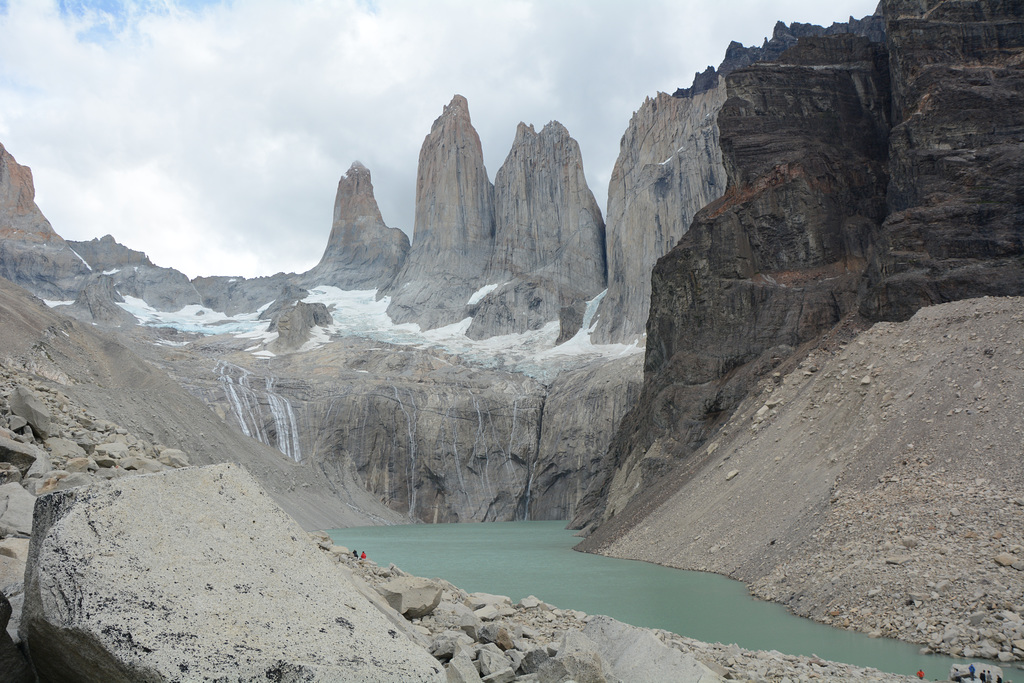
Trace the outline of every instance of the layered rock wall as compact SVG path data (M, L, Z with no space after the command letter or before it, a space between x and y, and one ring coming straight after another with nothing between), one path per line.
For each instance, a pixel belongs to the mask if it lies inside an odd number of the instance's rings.
M721 64L695 76L692 87L678 90L670 97L662 93L648 99L634 115L622 139L620 153L609 184L607 218L608 293L601 304L594 339L600 343L633 343L645 333L650 301L650 273L656 261L676 245L699 210L726 191L726 175L719 146L718 112L726 100L725 76L738 69L760 62L774 60L804 37L849 34L862 35L877 43L884 39L883 19L878 14L825 28L808 24L777 22L772 37L759 46L745 47L735 42L731 43Z
M722 148L730 184L724 196L701 211L679 245L658 262L652 277L653 291L643 391L635 409L625 418L604 465L607 481L592 489L575 523L586 524L586 515L598 513L606 520L626 508L636 486L647 492L678 456L691 454L744 396L751 382L790 355L794 348L824 332L857 308L859 290L885 211L887 140L890 111L887 56L883 47L858 36L805 39L775 64L758 64L726 77L729 96L719 115Z
M922 306L975 296L1016 294L1024 290L1024 209L1024 155L1020 143L1024 136L1024 19L1017 4L1005 2L913 2L886 0L884 4L892 60L894 117L889 160L891 180L887 195L889 211L882 233L886 248L872 274L870 295L864 302L864 313L874 319L904 320Z

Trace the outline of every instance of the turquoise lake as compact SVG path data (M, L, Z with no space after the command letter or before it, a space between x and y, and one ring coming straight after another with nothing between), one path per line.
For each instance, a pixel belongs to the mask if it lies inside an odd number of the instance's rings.
M559 608L607 615L633 625L663 629L707 642L734 643L746 649L775 650L790 654L809 655L909 675L922 668L929 680L947 680L951 664L965 660L918 653L918 646L836 629L794 616L781 606L752 599L744 584L713 574L683 571L637 561L621 560L577 552L570 549L580 540L560 522L514 522L498 523L364 527L329 531L336 543L366 552L368 558L385 567L392 563L413 575L443 578L469 592L487 592L510 596L514 602L531 594Z

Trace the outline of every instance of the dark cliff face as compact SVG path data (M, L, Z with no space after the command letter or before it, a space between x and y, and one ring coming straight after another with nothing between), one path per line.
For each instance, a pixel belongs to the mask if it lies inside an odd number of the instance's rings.
M805 39L775 62L737 70L727 77L728 99L718 118L728 185L725 195L702 210L678 246L659 261L653 272L644 387L637 405L624 419L608 453L604 484L592 488L574 521L577 527L611 519L585 545L593 549L654 509L660 484L666 496L709 455L698 449L759 378L793 357L797 346L819 340L842 320L906 319L923 305L987 294L1024 293L1022 159L1024 33L1019 3L884 1L887 35L885 47L847 36ZM647 493L633 501L623 482Z
M871 277L872 290L864 303L864 313L874 319L906 320L921 306L978 296L1019 294L1024 288L1024 130L1024 18L1019 3L997 1L945 3L886 0L885 9L892 58L894 118L890 149L890 182L887 198L890 213L882 229L886 247Z
M701 210L679 244L657 263L653 273L644 387L636 408L626 416L609 452L609 477L603 491L595 487L588 502L607 519L624 509L625 501L617 501L613 478L638 480L642 489L649 489L681 455L693 452L743 397L753 382L790 355L796 347L832 327L856 307L862 278L885 214L887 142L890 106L886 49L862 36L807 38L776 63L757 64L727 76L728 98L718 117L728 185L725 195ZM587 524L585 507L575 524Z

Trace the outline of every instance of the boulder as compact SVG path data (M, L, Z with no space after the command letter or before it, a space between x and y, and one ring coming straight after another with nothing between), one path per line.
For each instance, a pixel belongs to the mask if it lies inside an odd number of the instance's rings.
M474 611L489 605L498 608L505 606L511 606L512 603L510 597L480 592L476 592L468 595L463 602L468 607Z
M126 442L113 442L97 444L94 449L94 453L98 456L107 456L121 460L129 456L129 451Z
M188 679L331 681L445 681L441 664L406 638L348 582L329 559L240 465L226 464L202 468L186 468L47 495L40 499L25 578L25 608L19 631L42 681L164 681Z
M18 468L23 477L26 476L40 455L41 451L33 445L22 443L0 436L0 462L6 462L11 464Z
M0 462L0 485L11 483L17 483L21 481L22 477L20 470L13 464L5 462Z
M92 457L76 457L68 460L65 466L66 470L71 473L92 472L96 471L99 468L97 463Z
M46 439L45 444L52 458L67 460L74 458L83 457L88 454L79 444L74 441L60 437L53 437Z
M168 467L155 460L140 456L130 456L120 460L120 465L123 469L131 471L136 471L144 473L155 473L165 471Z
M177 468L188 467L190 463L185 453L181 450L168 448L163 450L159 455L158 460L161 463L168 466Z
M633 683L657 683L670 680L697 683L706 683L723 680L691 655L683 653L662 643L652 631L628 625L606 616L595 616L586 625L582 633L593 642L606 661L611 665L614 675L619 679Z
M0 487L0 528L7 528L18 534L31 535L33 520L33 508L36 498L17 483L8 483Z
M596 645L580 632L571 630L564 635L557 655L543 662L537 670L538 680L544 683L559 683L563 681L572 680L578 683L612 683L617 680L611 674L608 665L602 658Z
M7 631L7 626L12 614L12 607L4 593L0 591L0 679L5 683L34 683L35 678L28 663L23 654L17 647Z
M405 576L392 579L376 587L377 591L385 598L390 606L407 618L411 619L425 616L433 611L440 602L442 591L441 587L431 580L419 577Z
M445 667L447 676L448 683L479 683L481 679L474 663L466 654L460 654L452 659Z
M33 429L34 433L45 439L50 436L51 428L51 416L43 400L32 390L24 386L17 386L9 399L10 409L14 414L25 419Z

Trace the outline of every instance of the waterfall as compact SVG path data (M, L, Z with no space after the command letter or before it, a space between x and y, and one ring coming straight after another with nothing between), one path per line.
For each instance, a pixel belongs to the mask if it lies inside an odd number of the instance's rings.
M219 361L215 369L220 384L243 433L248 436L275 448L294 461L300 462L302 458L297 422L290 401L273 391L273 377L264 378L264 387L261 393L253 387L251 379L256 376L250 371L225 361ZM262 409L264 405L268 406L276 437L276 443L272 443L270 436L264 426L267 422Z

